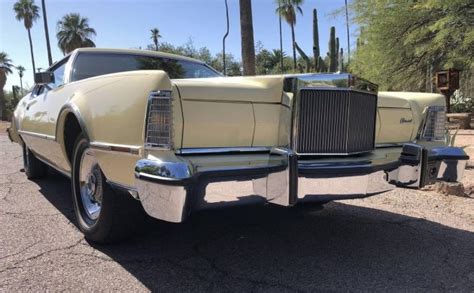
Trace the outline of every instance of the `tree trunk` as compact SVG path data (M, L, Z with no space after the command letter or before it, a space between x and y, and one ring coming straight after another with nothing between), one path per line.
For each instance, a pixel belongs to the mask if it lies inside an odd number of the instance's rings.
M20 77L20 90L23 91L22 81L22 77Z
M42 0L42 6L43 14L44 26L46 41L48 57L49 66L53 65L52 64L52 58L50 42L49 35L47 20L46 8L45 4L45 0Z
M280 68L282 74L284 72L283 55L283 47L282 30L282 18L280 13L279 16L279 28L280 46L280 53L281 51L280 59ZM279 10L281 5L281 0L279 0L278 5L279 3Z
M348 49L347 47L348 59L348 63L350 63L350 37L349 22L348 5L347 0L345 0L345 7L346 25L347 43Z
M6 83L6 72L4 69L0 69L0 121L2 120L6 120L6 104L5 100L4 91L3 90Z
M34 56L33 51L33 44L32 42L31 33L30 29L27 29L29 41L30 47L31 58L32 62L33 74L33 79L34 81L34 76L36 72Z
M243 74L246 75L256 75L255 62L255 52L253 30L251 0L240 0L240 16L241 30L242 52Z
M297 68L296 54L295 37L294 24L291 24L292 41L293 55L294 66L294 70L298 69Z

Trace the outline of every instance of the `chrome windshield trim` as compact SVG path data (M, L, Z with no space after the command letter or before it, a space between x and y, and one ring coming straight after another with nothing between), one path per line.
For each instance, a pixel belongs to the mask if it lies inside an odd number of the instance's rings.
M224 153L247 152L270 152L272 149L272 147L213 147L211 148L183 148L179 150L176 150L176 154L186 155L187 154L220 154Z
M43 139L55 141L55 136L48 135L34 132L26 131L22 130L18 130L18 133L24 135L33 136L31 137L41 138Z

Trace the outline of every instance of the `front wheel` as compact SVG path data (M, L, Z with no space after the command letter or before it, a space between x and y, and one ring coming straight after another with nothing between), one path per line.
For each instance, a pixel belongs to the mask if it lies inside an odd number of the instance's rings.
M24 170L26 175L28 179L38 179L46 176L48 168L46 164L42 162L38 159L36 157L26 145L27 144L23 144L23 156Z
M116 190L110 187L96 159L94 152L89 146L89 142L84 135L80 135L76 140L74 147L72 166L72 176L71 180L74 206L78 226L88 240L100 243L109 243L118 241L128 237L135 231L138 224L138 220L142 219L143 210L139 202L134 199L128 194L124 192Z

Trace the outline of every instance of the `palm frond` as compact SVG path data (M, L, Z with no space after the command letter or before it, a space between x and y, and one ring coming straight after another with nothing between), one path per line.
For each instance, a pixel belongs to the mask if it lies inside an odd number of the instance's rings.
M89 21L87 17L82 17L77 13L71 13L64 16L57 23L57 30L58 46L64 54L66 54L78 48L85 47L95 47L95 43L92 41L92 37L96 35L95 29L89 26Z
M19 1L14 4L13 9L15 13L15 18L19 21L23 21L26 29L30 29L35 21L40 17L39 14L39 8L38 6L34 4L34 0L17 0Z
M12 63L12 60L9 58L7 53L5 52L0 52L0 63L7 74L11 74L12 72L12 68L14 67Z

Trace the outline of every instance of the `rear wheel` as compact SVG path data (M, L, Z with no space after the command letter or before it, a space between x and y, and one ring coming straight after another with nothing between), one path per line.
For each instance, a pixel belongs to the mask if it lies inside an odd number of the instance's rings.
M106 243L115 242L129 237L136 228L143 216L143 210L139 202L125 192L111 188L107 182L105 177L98 164L93 150L89 147L89 143L87 139L84 135L79 135L75 142L72 160L72 190L74 207L78 226L88 240L100 243Z
M23 160L25 173L28 179L38 179L46 176L48 168L46 164L42 162L38 159L36 157L26 145L27 144L23 144Z

